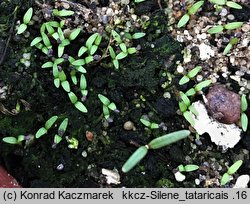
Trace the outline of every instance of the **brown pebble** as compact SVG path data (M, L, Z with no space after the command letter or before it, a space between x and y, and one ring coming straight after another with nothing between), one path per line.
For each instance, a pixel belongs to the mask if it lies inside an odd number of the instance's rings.
M206 94L208 111L212 116L214 118L220 122L228 124L230 124L238 122L240 118L241 108L241 100L239 95L229 90L223 86L221 85L216 85L209 89L209 91L207 95Z
M86 137L88 141L92 141L94 138L94 134L92 132L88 131L86 131Z

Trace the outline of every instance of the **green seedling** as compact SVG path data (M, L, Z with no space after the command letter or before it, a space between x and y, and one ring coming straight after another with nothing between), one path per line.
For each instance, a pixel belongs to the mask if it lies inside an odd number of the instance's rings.
M58 116L52 116L51 118L46 121L45 126L40 128L36 133L35 136L37 139L46 134L47 134L48 130L52 127L58 118Z
M114 102L111 102L108 98L101 94L98 94L98 98L99 98L103 105L103 114L105 118L105 119L110 120L111 120L110 115L110 111L108 110L111 110L117 113L119 113L119 111L116 106Z
M17 34L20 34L24 32L27 28L27 26L31 20L33 13L33 8L29 8L26 12L23 17L23 23L19 25L17 32Z
M199 166L191 164L187 165L183 166L185 165L180 165L178 166L178 170L181 172L189 172L194 171L199 169Z
M73 149L78 149L79 141L75 138L74 137L70 138L67 136L66 135L66 139L68 143L68 148Z
M76 95L72 92L69 92L68 95L72 104L80 111L84 113L87 113L88 111L87 109L82 102L78 101L78 99Z
M64 10L53 9L52 13L53 13L54 16L64 17L73 15L74 13L74 11L68 10L62 9Z
M242 9L242 6L237 3L232 1L222 0L209 0L210 2L216 5L221 6L225 6L225 5L231 8L238 9Z
M180 130L182 131L178 131L170 133L154 139L151 142L144 146L139 147L129 158L125 163L122 168L122 171L125 173L129 172L129 171L133 168L145 157L148 152L149 149L158 149L176 142L189 136L190 135L190 131L188 130Z
M237 44L239 40L238 38L232 38L229 42L225 48L223 52L224 55L227 55L235 44Z
M20 135L16 137L4 137L3 140L2 138L3 142L10 144L16 144L14 145L18 144L22 144L20 143L25 140L25 136L24 135Z
M241 120L240 118L242 128L244 132L246 132L248 127L248 118L245 112L246 111L248 107L248 103L246 97L246 95L242 95L241 100Z
M180 78L179 85L187 84L186 83L190 81L190 79L194 78L201 70L203 68L200 66L198 66L188 72L186 76L185 74L181 79Z
M233 165L229 167L226 173L224 173L222 177L220 183L222 184L220 185L224 185L226 184L230 181L230 177L240 168L243 163L243 161L241 160L237 160L239 161L236 161Z
M61 123L58 129L58 132L59 133L55 134L54 138L54 142L52 146L54 149L62 140L62 138L64 134L66 131L68 124L68 118L65 118Z
M204 3L204 1L198 1L189 8L187 13L184 15L182 17L179 21L177 25L178 28L180 28L186 25L189 20L191 15L193 15L201 8Z
M159 128L159 124L152 122L151 122L148 120L144 118L141 118L140 120L142 124L151 129L158 129Z
M231 23L225 24L224 26L222 25L218 25L214 26L208 30L209 35L210 34L214 34L221 33L224 29L229 30L231 30L239 28L243 25L243 22L233 22Z

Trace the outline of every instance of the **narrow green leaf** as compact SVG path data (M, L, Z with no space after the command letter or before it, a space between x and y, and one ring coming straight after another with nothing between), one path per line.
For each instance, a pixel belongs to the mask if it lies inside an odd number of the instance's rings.
M199 167L199 166L191 164L187 165L184 167L186 172L189 172L194 171L200 168Z
M77 71L73 70L70 72L71 78L71 79L74 85L77 85L77 81L76 72Z
M108 107L108 108L112 110L112 111L117 110L117 108L115 104L115 102L114 104L113 102L109 104Z
M114 59L116 58L116 55L114 51L113 47L110 46L108 47L111 58Z
M27 29L27 25L26 24L22 24L18 27L17 34L21 34L22 33Z
M248 107L248 103L246 97L246 96L244 93L241 97L241 112L245 112L246 111Z
M3 142L10 144L18 144L18 142L16 138L14 137L5 137L1 140L3 140Z
M84 46L83 46L79 49L78 53L78 57L82 56L88 49Z
M62 63L63 61L64 63L64 59L62 58L59 58L55 59L54 63L57 64L57 65Z
M56 88L59 88L60 86L60 79L59 78L55 78L54 80L54 84Z
M225 55L229 53L232 47L232 44L228 43L223 52L223 55Z
M26 12L23 18L23 22L24 24L28 24L30 21L32 17L33 12L33 8L29 8Z
M46 23L43 23L41 27L40 26L40 31L41 35L43 32L45 35Z
M41 48L43 49L41 49L44 54L48 55L49 51L47 47L45 46L43 47Z
M53 62L47 62L43 64L42 67L43 68L48 68L53 67Z
M76 61L72 62L72 65L77 66L81 66L85 64L85 60L83 59L77 59L79 60L74 60Z
M115 67L115 69L119 69L119 63L117 59L115 59L112 61Z
M109 110L107 106L103 105L103 113L105 118L108 119L110 118L110 114Z
M141 118L140 120L142 124L146 126L146 127L150 127L151 126L151 122L145 119Z
M65 40L62 40L60 45L58 46L63 46L64 47L70 44L70 41L67 39L63 39Z
M214 34L222 32L224 29L225 28L221 25L216 25L218 26L213 26L212 28L208 29L207 33L208 32L210 34Z
M233 175L241 166L243 163L243 161L241 160L236 161L232 166L230 166L227 172L229 175Z
M37 139L46 134L47 132L47 130L43 127L41 128L36 132L35 136Z
M51 128L58 118L58 116L52 116L51 118L46 121L45 126L44 126L46 130L49 130Z
M71 88L70 90L70 85L68 81L63 81L61 84L63 88L66 92L70 92Z
M248 127L248 118L246 114L244 113L242 113L241 116L241 126L244 132L246 132Z
M54 34L55 32L54 28L47 22L45 25L45 26L47 30L50 35Z
M212 82L211 80L206 80L204 81L203 81L199 83L195 86L195 90L198 91L200 91L204 88L209 86Z
M198 73L199 72L201 71L202 67L200 66L198 66L188 72L187 76L190 78L194 78Z
M81 75L80 84L80 88L81 90L85 90L87 87L87 82L85 77L82 73Z
M95 40L94 44L98 46L100 45L102 38L103 37L99 34L98 34Z
M76 69L76 70L82 73L87 73L86 69L82 66L78 66L74 68Z
M178 28L180 28L186 25L190 18L191 17L187 14L186 14L184 15L183 15L181 19L179 21L177 25Z
M173 132L162 136L152 140L148 145L150 149L158 149L176 142L189 136L190 135L190 131L188 130L182 130L174 132Z
M19 143L25 140L25 136L23 135L19 135L17 138L17 142Z
M180 79L179 84L180 85L181 85L185 84L191 80L186 76L185 75Z
M212 3L218 5L225 5L226 4L226 0L208 0Z
M56 134L54 137L54 144L58 144L62 141L62 137L61 136Z
M204 3L204 1L199 1L197 2L188 9L188 14L191 15L195 14L198 10Z
M122 52L127 53L127 48L125 44L126 43L122 43L120 44L119 45L120 49L121 47Z
M180 102L179 103L179 107L182 113L184 113L187 109L187 108L186 104L182 101Z
M59 46L58 44L58 57L62 57L62 56L64 52L65 47L60 44Z
M227 1L226 4L228 7L236 9L242 9L242 6L235 2L231 1Z
M190 101L188 97L182 92L180 92L180 96L182 101L184 102L187 107L191 106L190 105Z
M54 11L53 9L53 14L56 16L62 16L60 17L70 16L74 14L74 11L67 10L63 9L64 10L59 10L58 12L54 12Z
M129 54L133 54L137 52L136 48L132 47L130 49L129 47L127 51L128 53Z
M97 33L95 33L91 35L86 42L86 44L85 44L88 49L90 50L97 37L99 34Z
M89 51L90 55L95 55L93 54L97 51L98 47L97 45L92 45L91 49L90 47L90 53Z
M52 69L53 75L56 79L57 77L58 79L59 73L59 72L57 64L54 63L53 66L53 71Z
M132 36L132 39L138 39L143 37L147 34L146 33L140 32L136 33L135 32Z
M111 103L109 99L103 95L102 94L98 94L98 97L105 106L107 106Z
M70 41L75 40L80 33L81 32L81 28L75 28L77 29L73 29L75 30L71 32L69 36L69 39Z
M34 38L30 44L30 46L33 46L37 44L42 41L42 38L41 37L37 37L35 38Z
M88 64L94 60L93 56L88 56L84 58L86 59L85 60L86 64Z
M227 184L230 180L230 175L228 173L224 173L221 179L220 184L223 185Z
M120 60L126 57L127 57L128 53L120 52L116 57L117 60Z
M146 146L142 146L138 148L129 158L122 167L122 172L126 173L128 172L145 157L148 151L148 148Z
M122 41L120 35L114 30L112 30L111 33L113 37L118 43L122 43Z
M58 135L63 136L63 135L66 131L68 124L68 118L65 118L60 125L58 129Z
M84 104L78 101L74 104L77 109L84 113L87 113L88 112L87 108L83 105Z
M72 92L69 92L68 95L72 104L75 104L77 101L78 100L76 95Z
M180 172L185 172L185 167L182 165L180 165L177 167Z
M243 22L231 22L233 23L229 23L224 26L225 29L230 30L240 28L243 24Z
M159 127L160 126L156 123L151 123L150 128L151 129L158 129Z
M42 35L42 39L44 43L47 48L50 46L51 46L50 40L49 40L48 36L44 33L40 34Z
M188 90L185 94L185 95L189 97L190 96L192 96L196 94L196 92L194 88L192 88Z
M195 122L193 118L192 115L189 111L185 111L183 114L184 118L190 123L193 128L195 124Z
M60 26L60 24L56 21L50 21L45 24L47 24L55 28L61 27Z
M61 28L59 26L57 29L57 32L59 36L59 38L61 41L65 39L64 34Z

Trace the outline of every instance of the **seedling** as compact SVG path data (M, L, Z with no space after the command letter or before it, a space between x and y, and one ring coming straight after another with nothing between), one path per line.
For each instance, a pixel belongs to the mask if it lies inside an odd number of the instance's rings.
M210 2L218 6L225 6L225 5L231 8L238 9L242 9L242 6L237 3L232 1L222 0L209 0Z
M41 128L37 131L35 135L36 139L37 139L46 134L47 134L48 130L51 128L58 118L58 116L52 116L51 118L46 121L45 126Z
M228 54L233 46L238 43L239 39L237 38L232 38L225 48L223 52L224 55Z
M159 128L159 124L152 122L151 123L148 119L142 118L140 120L142 124L151 129L158 129Z
M239 161L236 161L233 165L229 167L226 173L225 172L221 179L220 183L222 184L220 185L224 185L226 184L230 181L230 177L240 168L243 163L243 161L241 160L237 160Z
M200 66L196 66L196 67L188 72L186 76L185 74L181 79L180 78L179 85L187 84L186 83L190 81L190 79L194 78L201 70L203 68Z
M56 134L55 134L54 138L54 142L52 146L54 149L61 141L63 136L66 131L68 124L68 118L65 118L61 123L58 129L58 133Z
M178 166L178 170L181 172L189 172L194 171L200 168L199 167L199 166L191 164L187 165L183 166L185 165L180 165Z
M246 97L246 95L242 95L241 100L241 120L240 118L242 128L244 132L246 132L248 127L248 118L245 112L246 111L248 107L248 103Z
M188 130L180 130L182 131L178 131L170 133L154 139L146 145L144 146L139 147L129 158L125 163L122 168L122 171L125 173L129 172L137 164L145 157L148 152L149 149L158 149L176 142L189 136L190 135L190 131Z
M101 94L98 94L98 98L99 98L103 105L103 114L105 118L105 119L109 121L111 119L110 116L110 111L108 110L111 110L115 112L119 113L119 111L116 106L114 102L111 102L108 98Z
M227 30L231 30L239 28L243 25L243 22L231 22L233 23L229 23L224 25L218 25L214 26L208 30L208 33L211 34L216 34L221 32L225 29Z
M191 15L193 15L201 8L204 3L204 1L198 1L189 8L187 13L184 15L182 17L179 21L177 25L178 28L180 28L186 25L189 20Z
M74 11L67 10L63 9L64 10L53 9L52 13L53 13L54 16L65 17L66 16L70 16L74 14Z
M17 34L20 34L24 32L27 28L27 26L31 20L33 13L33 8L29 8L26 12L23 17L23 23L19 25L17 32Z
M84 113L87 113L88 111L87 109L82 102L78 101L78 99L76 95L72 92L69 92L68 95L72 104L79 110Z

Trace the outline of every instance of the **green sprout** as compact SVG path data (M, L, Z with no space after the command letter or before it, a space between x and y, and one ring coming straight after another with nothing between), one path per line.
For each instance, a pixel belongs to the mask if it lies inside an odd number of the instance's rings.
M110 111L108 110L111 110L117 113L121 112L117 109L117 108L114 102L111 102L108 98L101 94L98 94L98 98L99 98L103 105L103 114L106 120L111 121L112 121L111 117L110 116Z
M248 118L245 112L246 111L248 107L248 103L246 97L246 95L242 95L241 100L241 118L240 120L243 131L246 132L246 131L248 127Z
M222 184L220 185L224 185L226 184L230 181L230 177L240 168L243 163L243 161L241 160L237 160L239 161L236 161L233 165L229 167L226 173L224 173L222 177L220 183Z
M194 171L200 168L199 167L199 166L191 164L187 165L183 166L185 165L180 165L177 167L180 172L189 172Z
M17 34L20 34L24 32L27 28L27 26L31 20L33 13L33 8L29 8L26 12L23 17L23 23L19 25L17 32Z
M88 111L87 109L82 102L79 101L77 97L73 92L69 92L68 95L72 104L80 111L84 113L87 113Z
M35 136L37 139L46 134L47 134L48 130L51 128L58 118L58 116L52 116L51 118L46 121L45 126L40 128L36 133Z
M53 9L52 13L53 13L54 16L64 17L73 15L74 13L74 11L68 10L62 9L64 10Z
M190 18L190 16L195 14L201 7L204 3L204 1L198 1L189 8L187 13L184 15L182 17L179 21L177 25L178 28L180 28L186 25Z
M194 78L201 70L203 68L200 66L196 66L196 67L188 72L186 76L185 74L181 79L180 78L179 85L187 84L186 83L190 81L190 79Z
M68 118L65 118L61 123L58 129L58 132L59 133L55 134L54 138L54 142L52 146L54 149L62 140L62 138L64 134L66 131L68 124Z
M140 120L142 124L151 129L158 129L160 127L159 124L152 122L151 123L148 119L144 118L141 118Z
M139 147L129 158L122 167L122 171L125 173L129 172L132 168L133 168L145 157L148 152L149 149L158 149L176 142L189 136L190 135L190 131L188 130L181 130L179 131L173 132L154 139L146 145Z
M242 6L237 3L232 1L222 0L209 0L209 1L217 6L225 6L225 5L231 8L238 9L242 9Z
M238 43L239 39L235 37L236 38L232 38L229 42L225 48L223 52L224 55L228 54L231 49L234 45Z
M231 30L239 28L243 25L243 22L231 22L233 23L229 23L224 25L218 25L214 26L208 30L208 33L211 34L216 34L221 32L225 29L227 30Z

